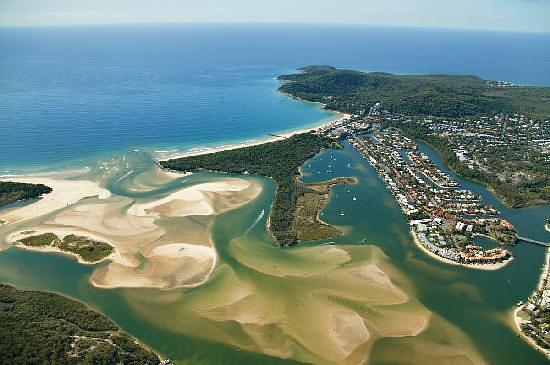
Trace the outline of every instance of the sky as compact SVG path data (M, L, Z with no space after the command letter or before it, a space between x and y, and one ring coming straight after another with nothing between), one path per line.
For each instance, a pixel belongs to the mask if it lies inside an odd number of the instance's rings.
M20 0L0 0L0 26L84 25L89 24L214 22L328 23L423 27L478 29L506 31L537 32L550 32L550 0L284 0Z

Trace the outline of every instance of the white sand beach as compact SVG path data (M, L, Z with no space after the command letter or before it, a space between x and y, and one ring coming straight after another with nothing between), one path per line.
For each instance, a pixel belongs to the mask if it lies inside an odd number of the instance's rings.
M172 159L209 154L219 152L254 146L285 139L294 135L304 133L339 122L341 120L350 118L351 114L339 113L334 112L339 116L335 119L331 120L307 128L303 128L283 133L268 136L268 137L257 140L233 144L224 144L219 146L211 147L196 148L186 151L159 155L157 161L166 161Z
M459 263L455 261L442 257L432 252L425 247L420 241L416 233L412 230L410 230L411 234L416 245L425 253L431 257L442 262L453 265L467 268L480 270L493 271L501 269L509 264L514 259L511 257L506 260L502 262L491 264L471 264Z
M52 188L53 191L32 204L7 210L4 212L0 213L0 219L7 224L17 223L33 219L74 204L87 197L97 197L101 199L106 199L110 197L111 193L94 182L85 180L71 180L56 178L53 176L30 176L28 177L11 177L8 179L1 179L4 181L38 184L43 184Z

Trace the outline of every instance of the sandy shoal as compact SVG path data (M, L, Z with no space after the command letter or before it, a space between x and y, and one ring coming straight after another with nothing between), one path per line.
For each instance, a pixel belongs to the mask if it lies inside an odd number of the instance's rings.
M213 202L208 193L230 193L241 192L257 184L253 184L247 180L235 178L236 179L225 179L219 182L205 183L185 188L171 194L164 198L147 203L142 203L134 204L128 211L129 215L140 216L146 216L151 214L169 217L183 217L192 215L196 216L205 215L211 215L219 213L221 209ZM247 195L247 201L254 198L262 191L257 186Z
M103 288L140 287L167 289L182 287L196 287L207 281L217 265L217 254L211 243L209 233L206 242L185 242L171 241L178 237L157 225L157 218L176 218L194 221L201 215L207 220L209 216L214 216L245 204L259 195L262 189L260 184L237 178L225 178L218 181L181 188L165 197L149 202L132 204L122 217L109 217L110 221L117 220L127 223L128 230L119 230L125 226L118 224L119 235L133 235L140 227L146 231L150 230L151 238L143 241L141 234L136 237L136 243L128 245L128 239L116 239L112 241L129 261L133 261L133 265L126 265L120 262L115 262L94 272L91 278L92 285ZM106 220L101 217L94 227L88 226L87 229L92 231L100 229L112 234L113 230L105 227ZM136 262L136 253L141 254L143 262ZM56 218L57 223L69 221L67 216L61 220ZM78 224L79 218L70 221L73 224ZM209 230L208 225L203 228Z
M0 219L7 224L17 223L33 219L74 204L85 198L98 196L101 199L106 199L110 197L111 193L94 182L83 180L64 180L51 177L41 176L30 176L28 177L17 177L1 180L24 183L41 184L51 187L53 191L45 195L37 201L31 204L24 206L10 209L0 214Z
M16 232L12 232L5 241L14 244L23 237L50 232L62 237L72 233L107 243L114 248L113 254L103 260L111 263L95 269L90 279L93 285L104 288L141 287L167 289L198 286L207 281L217 265L217 255L210 239L209 225L213 220L213 216L241 206L255 198L263 191L260 183L240 178L223 178L214 181L181 188L164 197L151 201L142 201L114 195L91 181L67 179L75 177L32 176L11 178L10 181L45 184L54 190L39 200L28 205L7 210L0 217L8 225L23 222ZM45 252L54 252L79 257L54 247L31 247L19 245L22 249ZM181 228L205 230L200 234L182 231ZM176 176L165 176L160 186L170 182ZM45 215L49 217L35 224L31 219ZM144 176L142 188L146 189L151 176ZM167 220L178 217L178 224ZM164 174L164 171L153 171L152 174ZM98 198L80 201L90 197ZM86 263L79 258L80 263Z

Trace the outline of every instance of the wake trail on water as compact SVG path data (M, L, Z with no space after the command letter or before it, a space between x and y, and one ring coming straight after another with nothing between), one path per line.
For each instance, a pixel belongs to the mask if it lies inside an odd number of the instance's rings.
M131 170L116 180L115 184L118 184L119 183L124 179L134 172L134 170Z
M249 233L250 233L251 230L261 221L265 214L265 209L262 209L262 210L259 215L250 227L245 231L245 235Z

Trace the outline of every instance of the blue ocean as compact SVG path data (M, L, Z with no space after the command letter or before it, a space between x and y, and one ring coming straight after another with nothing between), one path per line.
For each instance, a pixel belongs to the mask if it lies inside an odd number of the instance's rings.
M251 25L155 25L137 26L118 26L23 28L0 28L0 174L47 170L85 165L89 162L130 150L143 150L154 154L264 138L268 134L306 127L334 117L317 105L299 102L278 93L276 76L309 64L330 64L342 68L412 74L431 73L474 74L487 79L495 79L530 85L550 85L550 34L504 33L349 26Z

